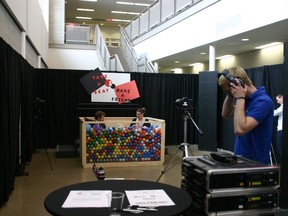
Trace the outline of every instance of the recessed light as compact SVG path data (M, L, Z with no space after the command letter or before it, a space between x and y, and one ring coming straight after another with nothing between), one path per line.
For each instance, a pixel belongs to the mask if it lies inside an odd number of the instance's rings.
M272 43L267 44L260 46L254 48L256 49L262 49L274 46L281 44L281 42L274 42Z
M183 72L182 68L175 68L170 70L175 72L173 73L175 73L179 74Z
M202 65L202 63L198 62L196 63L191 64L188 66L195 66Z
M128 12L129 15L139 15L141 13L135 12Z
M234 55L224 55L216 58L218 60L231 57Z
M131 5L133 5L135 3L129 2L116 1L116 4Z
M97 0L78 0L80 1L93 2L97 2Z
M107 18L107 21L118 22L125 22L129 23L132 21L130 20L125 20L117 19L113 19L109 18L108 20Z
M249 39L248 38L245 38L241 39L241 41L249 41Z
M81 8L77 8L78 11L85 11L94 12L94 9L89 9Z
M204 52L199 53L202 55L206 55L206 53Z
M149 7L150 5L151 4L139 3L134 3L135 6L142 6Z
M177 63L179 63L181 62L177 60L173 63L179 64Z
M120 1L116 1L116 4L130 5L139 6L149 7L151 4L140 3L126 2Z
M111 13L122 14L127 14L127 12L121 11L111 11Z
M91 20L93 18L89 17L82 17L76 16L76 19L84 19Z
M119 14L123 14L134 15L138 15L141 14L137 12L133 12L119 11L111 11L111 13Z

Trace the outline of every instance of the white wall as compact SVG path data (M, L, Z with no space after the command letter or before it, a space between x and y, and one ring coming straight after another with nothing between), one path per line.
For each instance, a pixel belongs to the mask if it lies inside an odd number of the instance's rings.
M23 29L27 29L27 21L26 17L27 9L27 0L16 1L14 0L6 0L7 3L13 12Z
M104 39L109 38L113 38L120 39L120 27L111 27L99 26L100 29L103 37Z
M232 36L282 20L287 19L288 15L287 11L288 5L288 0L276 0L272 2L260 0L221 0L213 5L186 19L143 41L140 41L141 37L133 42L135 46L134 48L139 56L142 54L146 54L151 61L156 61L161 58L187 50ZM169 44L169 50L167 47Z
M49 12L48 4L43 3L38 0L23 0L19 1L11 0L7 0L5 1L20 25L23 32L26 32L26 36L30 39L31 43L36 50L37 54L40 54L44 61L47 61L48 45L48 27L45 20L48 20L48 10ZM42 3L40 6L40 2Z
M48 53L48 64L49 68L54 69L70 69L89 70L94 69L98 67L101 71L105 69L101 60L98 56L95 47L95 50L91 50L69 49L49 48Z
M221 71L228 67L238 65L246 68L250 68L262 66L266 65L283 64L284 60L284 49L283 44L271 47L264 49L259 50L255 50L252 52L247 53L236 56L231 58L223 59L219 61L216 62L218 70Z
M261 66L268 65L283 64L284 62L284 49L283 44L282 44L274 46L259 50L254 50L253 52L245 53L227 58L219 60L216 60L216 70L220 72L221 71L222 71L226 68L237 65L246 68L260 67ZM183 73L196 73L196 74L202 71L206 71L209 70L208 63L206 63L198 66L192 67L186 67L183 69Z

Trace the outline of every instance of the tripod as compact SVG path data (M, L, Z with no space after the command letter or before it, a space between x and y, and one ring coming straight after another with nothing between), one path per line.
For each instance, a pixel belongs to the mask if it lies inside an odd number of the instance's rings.
M20 142L19 145L19 166L21 166L23 171L22 171L17 174L18 176L23 175L25 168L24 164L22 162L22 149L24 148L25 152L26 150L28 141L31 134L32 129L35 123L35 121L40 121L42 118L42 110L41 105L45 103L45 100L43 100L39 98L36 97L33 102L34 107L33 108L33 115L29 125L29 127L23 143L23 145L22 146ZM46 155L51 169L52 171L53 169L47 150L47 148L45 148Z
M189 144L187 141L187 122L189 117L190 119L198 131L200 135L203 135L203 133L201 129L199 129L199 128L191 116L190 112L188 110L184 110L183 113L184 126L183 137L183 141L179 146L177 150L172 157L172 158L166 167L162 170L160 175L156 181L157 183L163 175L164 174L168 171L171 165L175 159L179 150L182 150L183 152L183 158L185 158L189 156L189 151L188 146L189 148Z

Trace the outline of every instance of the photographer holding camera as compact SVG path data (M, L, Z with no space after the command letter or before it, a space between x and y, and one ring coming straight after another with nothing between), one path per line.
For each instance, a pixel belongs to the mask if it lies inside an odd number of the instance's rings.
M243 68L235 66L224 71L218 80L218 83L227 94L222 107L222 117L226 119L233 118L234 128L234 132L236 136L234 150L234 155L240 155L244 157L264 164L268 164L270 160L269 154L271 147L273 128L273 103L271 98L267 94L264 86L256 88Z

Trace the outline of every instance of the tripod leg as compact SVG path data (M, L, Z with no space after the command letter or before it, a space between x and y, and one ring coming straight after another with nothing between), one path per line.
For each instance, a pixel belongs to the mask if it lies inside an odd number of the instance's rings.
M185 158L189 156L188 144L184 144L184 154L183 158Z
M172 163L175 159L179 150L180 150L182 146L180 145L176 152L174 154L172 158L165 168L162 170L160 175L156 181L157 183L159 181L163 174L164 174L168 171L168 167L169 169Z
M273 155L272 159L274 157L274 160L277 165L277 160L276 156L273 145L271 142L271 147L272 157Z
M48 154L47 147L45 150L46 154L50 167L51 171L53 171L52 162L51 164L50 158Z

